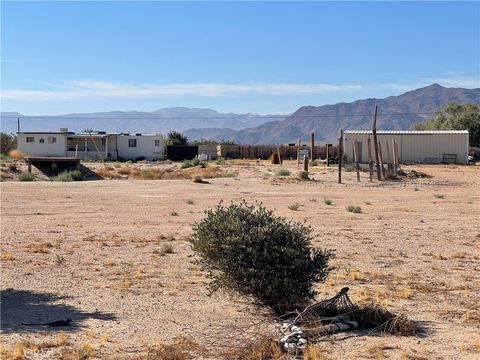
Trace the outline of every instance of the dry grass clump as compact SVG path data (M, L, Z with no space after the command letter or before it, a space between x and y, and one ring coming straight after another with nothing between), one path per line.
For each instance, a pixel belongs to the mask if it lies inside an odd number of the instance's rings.
M2 252L1 255L1 260L6 261L11 261L15 259L14 255L10 252Z
M412 336L418 333L421 329L415 323L411 321L403 314L397 315L392 313L385 308L377 304L372 304L362 307L360 307L354 311L354 315L360 327L372 329L371 333L384 333L403 336Z
M130 175L132 171L133 170L129 167L127 166L119 168L118 167L117 171L119 174L124 175Z
M175 337L173 344L168 344L160 343L148 349L147 353L140 355L137 357L127 358L133 360L184 360L202 357L207 353L207 349L199 344L194 340L186 337Z
M50 252L50 248L51 248L54 246L50 243L35 243L37 244L32 244L29 246L30 250L34 253L41 253L46 254Z
M265 336L253 340L247 341L244 345L227 351L222 354L222 357L230 360L287 360L289 358L282 350L277 341L270 337Z
M173 244L167 243L161 246L158 252L158 253L160 256L164 256L167 254L175 253L174 252L174 248Z
M197 174L198 175L193 176L192 180L193 180L194 183L203 183L203 179L202 176Z
M20 150L16 149L12 149L14 150L10 150L8 154L9 157L15 160L22 160L26 155L25 153Z
M1 355L1 359L10 360L18 360L27 358L27 355L33 353L38 353L44 350L69 345L70 341L69 337L63 333L60 333L51 339L43 342L35 342L27 338L20 341L16 343L13 350L9 350L2 348Z
M288 208L293 211L298 211L303 205L297 202L294 203L289 205L288 204Z

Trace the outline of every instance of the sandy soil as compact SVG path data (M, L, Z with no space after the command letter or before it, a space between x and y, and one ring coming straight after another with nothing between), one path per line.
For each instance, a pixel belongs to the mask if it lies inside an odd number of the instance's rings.
M221 347L228 345L227 335L258 321L257 309L246 300L221 293L209 297L206 287L207 279L195 263L187 240L194 222L203 218L203 210L214 206L220 201L259 200L280 215L299 220L307 219L318 235L314 246L336 249L335 267L325 284L318 284L319 298L334 295L342 286L349 286L351 298L357 302L376 301L419 322L427 332L419 337L373 336L346 333L328 338L319 344L328 359L380 358L401 359L478 359L480 355L480 225L480 168L476 166L406 166L430 174L434 178L368 183L368 174L362 174L362 182L357 183L353 172L344 173L344 184L336 184L336 170L314 167L314 182L269 176L265 171L276 170L274 165L253 163L221 166L223 173L238 173L238 177L211 178L208 184L198 184L188 180L112 180L63 183L42 181L1 183L1 281L2 299L1 318L3 353L25 338L38 343L53 339L60 330L68 336L66 341L34 354L27 354L29 358L53 358L64 348L87 348L92 356L100 358L140 353L160 341L171 341L177 337L192 338L209 349L208 358L220 358ZM68 318L73 320L71 327L64 329L20 325ZM360 205L363 212L356 215L345 210L348 205ZM174 253L162 254L164 244L173 244ZM287 206L296 202L302 205L299 211L292 211ZM334 201L330 207L323 202L326 196ZM294 162L286 166L296 171Z

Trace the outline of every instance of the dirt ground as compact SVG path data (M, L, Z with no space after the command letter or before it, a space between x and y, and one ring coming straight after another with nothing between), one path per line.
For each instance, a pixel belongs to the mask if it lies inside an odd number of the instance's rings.
M82 348L88 357L99 358L123 357L142 353L159 342L194 341L209 350L203 355L208 358L223 358L222 351L230 346L231 337L258 321L258 310L245 299L223 293L209 296L206 286L208 280L196 264L187 240L194 222L202 219L204 210L224 201L260 201L279 215L302 221L306 219L318 235L313 246L336 249L335 267L324 284L318 284L319 299L334 295L342 287L349 286L351 299L358 303L375 301L416 321L426 330L417 337L374 336L352 332L328 337L318 345L325 359L478 359L480 355L480 166L403 166L430 174L433 178L416 178L378 183L368 181L368 173L362 173L362 181L357 183L354 172L343 172L344 184L336 184L336 168L313 167L311 176L315 181L295 180L296 162L285 165L293 171L290 177L271 176L278 167L264 162L238 162L219 166L224 177L208 179L209 184L195 183L191 180L143 180L121 179L62 183L45 181L1 183L1 338L3 355L24 351L25 358L38 359L56 358L64 350ZM63 328L21 325L72 318L71 326ZM348 205L360 206L363 213L356 214L345 211ZM38 345L18 349L23 340ZM297 211L288 208L294 202L301 205ZM331 205L324 204L325 197L333 200Z

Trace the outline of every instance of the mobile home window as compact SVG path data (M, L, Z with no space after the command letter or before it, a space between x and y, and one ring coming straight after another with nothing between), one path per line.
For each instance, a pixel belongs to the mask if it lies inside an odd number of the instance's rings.
M131 147L137 147L137 139L128 139L128 146Z
M162 146L160 144L160 140L154 140L155 147L157 147Z
M40 138L39 141L39 143L45 143L45 139L44 138Z
M50 136L47 138L48 144L56 143L56 137Z
M34 141L34 137L27 137L26 140L27 143L33 143Z

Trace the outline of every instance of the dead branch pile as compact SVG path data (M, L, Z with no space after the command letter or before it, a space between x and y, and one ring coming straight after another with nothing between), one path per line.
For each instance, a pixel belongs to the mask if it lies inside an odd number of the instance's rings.
M390 334L406 336L415 335L418 331L417 326L403 315L397 315L378 305L372 304L361 307L354 304L350 299L348 295L349 288L345 287L338 294L331 298L320 302L308 305L304 309L289 313L281 317L282 324L280 330L283 336L280 341L284 349L288 351L301 349L307 346L308 342L319 340L322 337L336 332L359 328L371 329L370 334Z
M423 172L418 171L414 170L404 170L400 169L399 171L398 169L398 175L410 178L432 178L432 176Z

